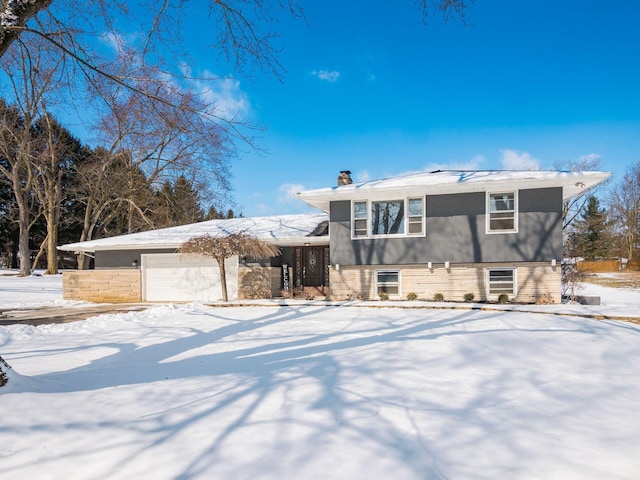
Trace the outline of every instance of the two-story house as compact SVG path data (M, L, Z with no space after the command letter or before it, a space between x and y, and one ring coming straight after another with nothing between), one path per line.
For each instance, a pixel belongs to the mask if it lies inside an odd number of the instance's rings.
M370 299L384 293L390 298L404 298L411 292L424 299L433 299L439 293L447 300L461 301L468 292L478 301L496 301L501 293L518 302L534 302L544 298L558 303L561 299L561 263L563 255L563 210L565 202L602 182L610 174L599 172L506 171L435 171L357 183L344 182L340 177L337 187L300 192L296 197L329 214L330 290L332 298L360 297Z

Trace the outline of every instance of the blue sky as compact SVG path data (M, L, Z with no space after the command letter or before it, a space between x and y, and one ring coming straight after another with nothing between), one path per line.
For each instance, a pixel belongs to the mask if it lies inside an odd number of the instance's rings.
M303 3L308 23L286 18L273 27L280 31L281 62L289 71L282 82L267 76L246 79L237 77L232 94L243 98L243 110L253 122L269 127L257 142L270 153L245 152L233 167L236 207L247 216L305 211L305 206L289 195L296 190L332 186L340 169L350 169L356 181L437 168L548 168L587 156L600 156L603 169L614 172L614 179L640 159L640 35L636 24L640 19L640 2L630 0L594 1L547 1L525 2L478 0L468 12L468 27L453 21L446 23L434 12L426 26L421 21L418 8L412 1L379 1L364 9L359 2L329 1Z
M535 1L477 0L468 11L467 26L458 21L446 22L434 11L424 26L419 9L414 0L379 0L371 2L300 0L307 22L282 14L268 28L281 34L275 45L281 49L279 59L288 72L281 80L255 69L247 76L229 69L215 49L205 48L215 34L200 2L187 2L185 39L191 56L189 61L193 74L224 76L215 94L221 108L267 128L259 133L255 144L269 153L253 151L245 146L233 165L234 209L248 216L308 212L309 208L291 196L292 192L335 185L339 170L350 169L355 182L438 168L499 169L549 168L590 156L602 159L602 169L614 172L613 183L631 165L640 160L640 2L636 0L539 0ZM176 68L187 60L174 58Z

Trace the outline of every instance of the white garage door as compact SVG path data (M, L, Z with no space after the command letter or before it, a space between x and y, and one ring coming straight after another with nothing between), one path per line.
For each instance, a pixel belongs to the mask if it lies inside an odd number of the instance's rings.
M211 302L221 300L222 294L218 264L215 260L207 257L191 256L182 256L178 254L146 254L141 257L142 261L143 301L175 302ZM225 261L227 280L228 296L230 300L237 298L237 283L238 257L232 257Z

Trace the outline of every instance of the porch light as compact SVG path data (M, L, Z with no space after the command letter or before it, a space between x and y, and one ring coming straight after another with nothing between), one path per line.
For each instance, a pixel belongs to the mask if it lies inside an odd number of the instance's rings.
M556 259L555 258L551 260L551 265L552 267L556 267L557 263Z
M433 266L431 261L429 261L428 263L427 261L427 266L429 270L433 270L432 269Z
M444 262L445 268L446 269L448 270L450 267L450 263L449 261L446 261Z
M132 262L132 266L133 268L137 268L138 266L138 260L136 259L135 258Z

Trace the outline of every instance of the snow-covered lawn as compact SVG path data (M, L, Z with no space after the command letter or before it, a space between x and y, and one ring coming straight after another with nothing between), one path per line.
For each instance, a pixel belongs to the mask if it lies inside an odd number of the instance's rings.
M156 306L144 312L100 316L84 321L57 325L0 327L0 353L18 373L0 393L0 479L9 479L421 479L638 479L640 472L640 324L554 315L567 306L545 307L544 313L359 307L355 304L325 307L298 305L224 308L191 304ZM0 278L0 308L17 303L61 302L59 277ZM640 293L591 286L589 294L603 294L602 312L610 301L618 314L640 315Z

